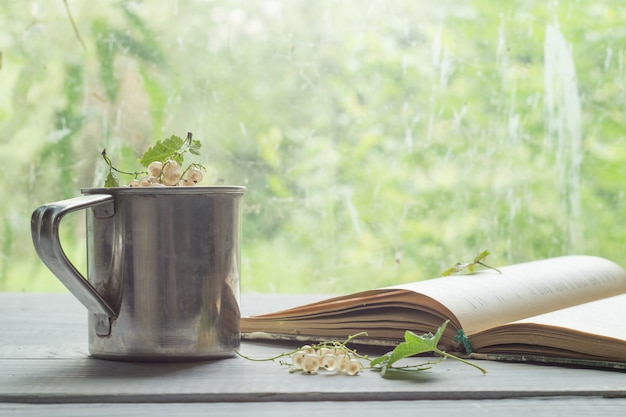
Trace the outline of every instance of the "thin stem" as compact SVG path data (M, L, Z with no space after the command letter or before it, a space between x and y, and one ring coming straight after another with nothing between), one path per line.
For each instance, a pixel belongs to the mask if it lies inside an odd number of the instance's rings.
M354 339L361 336L368 336L368 333L364 331L363 331L353 335L349 336L345 341L340 344L344 345L344 346Z
M366 360L372 362L368 355L362 355L358 353L355 349L351 349L345 346L353 340L358 337L364 336L368 336L367 332L363 331L350 336L344 341L339 343L334 343L334 347L344 350L345 352L353 355L360 359Z
M299 351L299 349L297 349L287 353L282 353L273 357L267 358L254 358L247 356L243 354L238 350L235 349L234 352L239 356L247 360L258 362L274 361L281 358L290 356Z
M144 171L136 172L138 171L133 172L129 172L121 170L113 166L111 159L110 159L106 153L106 149L104 149L101 153L102 156L106 163L109 167L110 171L114 171L119 173L122 174L129 175L133 175L136 177L141 174L146 174L148 173Z
M133 175L136 177L141 174L147 174L149 173L145 171L141 171L129 172L120 170L113 166L109 166L112 170L122 174L129 175Z
M498 269L494 267L488 265L480 261L477 261L476 263L481 265L486 268L494 270L501 274L502 272Z
M456 360L461 362L467 365L469 365L477 369L483 373L484 374L488 373L485 369L471 362L451 354L447 353L436 348L432 351L444 357Z

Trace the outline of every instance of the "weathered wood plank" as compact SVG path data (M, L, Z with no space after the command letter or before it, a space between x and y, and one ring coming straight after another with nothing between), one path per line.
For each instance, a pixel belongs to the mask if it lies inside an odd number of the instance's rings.
M531 415L535 417L566 415L570 417L596 415L605 417L616 416L623 416L626 409L626 399L578 398L550 398L546 399L524 399L472 401L417 401L319 402L230 403L125 404L47 404L41 405L0 403L0 415L15 417L45 416L50 417L75 417L88 415L92 417L148 417L164 415L170 416L205 417L227 417L252 415L256 417L291 417L295 415L305 415L309 417L324 417L335 415L347 417L377 417L393 413L394 417L430 415L442 415L471 417L490 415L521 417Z
M86 351L86 322L84 309L68 295L0 294L0 402L43 403L160 403L183 402L221 403L238 402L283 402L447 400L493 400L498 399L568 397L591 399L601 397L626 398L626 378L623 373L492 362L480 362L490 372L485 376L465 365L449 360L409 380L384 380L376 373L367 371L355 377L320 373L316 375L289 374L287 369L274 362L251 362L237 357L211 362L175 364L152 364L113 362L88 358ZM254 313L301 303L306 297L276 296L250 296L247 302ZM242 344L242 352L255 358L270 357L295 347L247 342Z
M626 398L626 379L623 374L588 370L549 368L522 364L488 363L489 375L483 376L473 369L456 362L448 361L410 380L384 380L375 372L367 371L355 377L321 373L317 375L289 374L287 370L276 363L258 363L235 358L211 362L179 364L151 364L111 362L85 358L71 359L28 359L0 361L0 402L166 402L189 401L195 402L280 401L368 400L487 399L563 396L606 396ZM267 357L280 352L274 348L246 347L243 348L254 355Z

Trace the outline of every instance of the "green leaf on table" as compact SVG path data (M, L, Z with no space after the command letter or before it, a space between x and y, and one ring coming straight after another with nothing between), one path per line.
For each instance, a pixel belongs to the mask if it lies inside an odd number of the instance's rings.
M429 352L439 352L437 346L449 321L448 319L437 331L435 334L430 333L420 336L410 331L406 331L404 335L404 342L399 343L393 350L382 356L371 361L370 365L374 368L379 367L383 377L393 366L398 361L405 358Z

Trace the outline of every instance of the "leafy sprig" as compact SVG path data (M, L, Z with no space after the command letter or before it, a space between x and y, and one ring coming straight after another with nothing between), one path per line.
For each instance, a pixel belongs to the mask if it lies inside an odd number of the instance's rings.
M438 344L449 321L445 321L435 334L430 333L420 336L410 331L406 331L404 336L405 340L397 345L393 350L379 357L372 359L367 355L362 355L347 345L356 338L362 336L367 336L366 331L350 336L344 342L330 341L324 341L317 344L304 346L289 352L282 353L273 357L258 359L249 357L236 350L236 354L245 359L253 361L279 361L280 365L290 366L290 372L300 372L315 373L298 365L294 359L296 355L304 351L311 352L320 352L328 348L340 354L367 363L364 368L379 372L382 377L386 378L399 373L415 373L430 369L447 358L456 360L473 367L486 374L485 369L466 360L438 349ZM405 358L434 352L438 357L437 361L429 360L421 363L398 366L398 362ZM284 358L291 358L291 362Z
M409 372L422 371L428 369L447 358L456 360L480 370L485 375L487 371L485 369L464 359L448 353L439 349L438 344L449 321L448 319L434 334L430 333L420 336L410 331L406 331L404 336L405 340L397 345L393 350L382 356L372 360L369 367L380 372L384 378L391 371L396 371ZM434 353L441 358L437 361L420 364L403 366L399 367L394 365L399 361L408 357L419 355L427 353Z
M171 135L168 139L158 140L154 145L147 149L137 161L144 167L148 168L152 162L159 162L165 166L175 161L180 166L182 166L185 158L185 154L200 155L201 141L193 139L192 133L188 132L185 139L175 135ZM111 160L104 149L101 154L109 169L104 186L107 187L119 187L120 185L118 174L129 175L136 179L142 175L148 175L148 172L144 170L132 171L124 171L114 166ZM202 164L196 163L190 163L181 174L182 179L190 169L195 168L205 171L207 170ZM160 183L161 172L158 179Z
M489 269L494 270L501 274L501 271L494 267L488 265L483 262L490 254L489 250L484 250L476 256L472 262L464 263L459 262L447 269L440 274L443 276L447 276L455 274L467 269L468 272L471 273L475 272L476 266L479 265Z

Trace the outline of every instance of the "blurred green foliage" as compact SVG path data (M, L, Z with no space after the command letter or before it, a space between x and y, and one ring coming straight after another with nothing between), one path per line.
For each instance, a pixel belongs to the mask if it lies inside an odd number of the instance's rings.
M155 140L192 131L201 142L211 184L245 185L242 287L244 291L313 292L344 292L434 277L456 262L470 260L483 249L491 251L490 266L574 253L596 254L623 263L626 161L624 120L625 95L626 7L619 1L452 1L372 0L164 1L19 2L0 0L0 51L2 55L0 75L0 290L56 290L62 288L36 257L30 238L30 213L41 204L78 195L80 188L102 185L107 168L99 159L103 147L119 167L135 168L137 157ZM84 228L82 216L67 219L62 233L68 255L84 270Z

